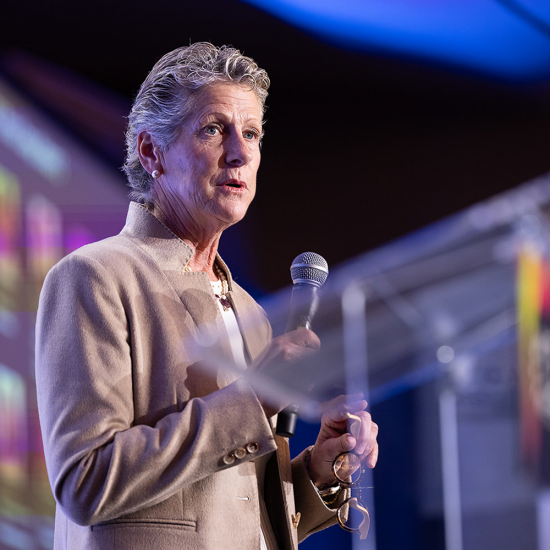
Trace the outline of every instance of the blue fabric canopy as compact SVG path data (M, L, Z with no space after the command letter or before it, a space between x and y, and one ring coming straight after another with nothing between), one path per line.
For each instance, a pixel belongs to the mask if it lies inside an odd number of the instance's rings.
M426 59L513 80L536 80L550 76L550 2L542 0L316 0L244 0L284 20L341 46L378 51Z

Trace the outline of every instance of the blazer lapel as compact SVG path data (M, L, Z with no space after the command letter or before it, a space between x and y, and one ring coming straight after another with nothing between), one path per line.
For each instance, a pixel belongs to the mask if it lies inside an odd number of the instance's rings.
M194 327L192 340L189 345L199 346L201 354L213 365L232 365L232 355L228 339L219 336L226 334L225 325L213 294L208 275L203 272L186 272L185 269L193 254L193 249L185 243L142 205L132 202L129 208L126 224L122 232L150 256L156 263L179 298L188 315L192 318ZM223 387L238 377L231 369L218 369L219 385Z

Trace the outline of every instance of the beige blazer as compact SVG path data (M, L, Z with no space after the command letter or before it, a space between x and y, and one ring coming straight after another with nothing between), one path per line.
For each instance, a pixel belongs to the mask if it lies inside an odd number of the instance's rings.
M40 299L37 324L36 371L39 410L48 474L57 503L54 550L143 550L222 549L258 550L260 546L258 491L253 458L276 451L266 468L265 502L282 550L296 549L298 540L335 522L334 513L323 504L306 474L303 454L290 462L287 441L275 435L249 383L216 364L213 369L205 367L206 352L216 348L226 366L232 362L223 322L206 274L184 272L193 251L142 206L131 202L126 225L120 235L81 248L58 263L47 276ZM268 342L272 333L264 313L249 295L233 282L228 269L229 295L242 330L247 354L253 360ZM236 449L244 450L243 458L228 459ZM302 519L295 529L297 511Z

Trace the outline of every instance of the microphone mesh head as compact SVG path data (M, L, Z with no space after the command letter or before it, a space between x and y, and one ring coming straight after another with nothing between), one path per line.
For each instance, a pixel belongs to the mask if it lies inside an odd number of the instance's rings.
M290 268L292 280L294 284L299 283L305 283L312 284L319 287L324 284L328 276L328 265L325 259L318 254L311 252L304 252L295 258Z

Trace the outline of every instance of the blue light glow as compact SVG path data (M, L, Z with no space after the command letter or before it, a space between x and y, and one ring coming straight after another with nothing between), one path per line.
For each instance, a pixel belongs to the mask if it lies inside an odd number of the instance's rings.
M550 77L550 36L496 0L322 0L244 0L294 25L342 45L415 56L508 78L521 79ZM543 0L516 0L518 5L550 28L550 2Z

